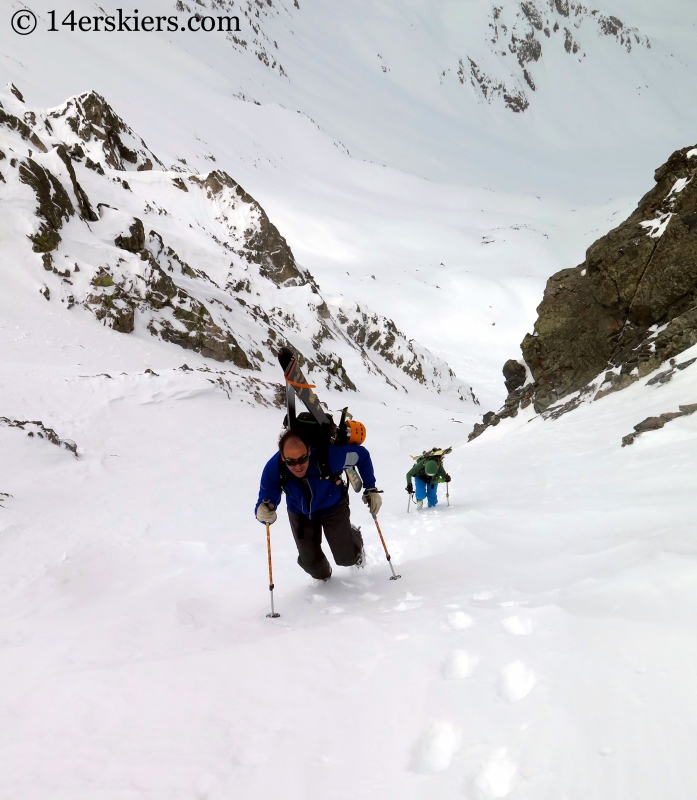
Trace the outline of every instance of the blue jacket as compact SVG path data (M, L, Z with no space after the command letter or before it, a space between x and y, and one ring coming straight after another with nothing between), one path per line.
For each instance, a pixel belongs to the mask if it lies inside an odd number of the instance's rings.
M331 480L320 478L315 449L311 448L309 466L305 476L309 490L309 503L303 488L304 479L298 479L290 472L278 452L269 460L263 470L255 512L263 500L269 500L276 508L280 501L282 490L285 491L287 508L292 512L312 518L314 512L330 510L339 503L344 495L344 491ZM365 488L375 488L375 480L372 462L367 449L359 445L328 446L328 465L331 473L341 473L346 467L355 466L359 472ZM283 486L281 479L283 474Z

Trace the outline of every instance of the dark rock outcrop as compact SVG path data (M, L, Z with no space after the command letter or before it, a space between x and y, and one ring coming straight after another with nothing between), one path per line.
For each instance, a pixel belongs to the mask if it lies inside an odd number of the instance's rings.
M575 268L562 270L548 280L532 334L527 334L520 347L534 381L517 391L522 399L532 398L535 411L553 420L588 399L596 400L623 389L671 361L671 368L651 379L651 385L669 381L675 369L687 368L694 360L675 365L674 357L697 343L697 147L687 147L673 153L655 173L655 186L643 197L629 218L588 247L585 261ZM509 395L504 406L492 419L474 427L472 439L500 418L517 414L516 398L509 384L510 361L504 369ZM562 398L574 394L566 403L558 403Z
M47 148L36 134L27 124L14 115L7 113L0 105L0 124L18 132L24 140L28 141L42 153L47 153Z
M51 443L59 447L63 447L73 453L76 458L79 458L76 443L69 439L61 439L57 434L55 430L44 425L41 420L32 421L28 420L18 420L0 416L0 424L12 428L16 428L26 432L29 437L37 436L38 438L45 439ZM7 497L12 496L5 493L0 493Z
M72 187L77 200L80 218L86 221L95 221L99 218L92 208L88 196L77 180L72 160L72 157L79 161L81 151L75 152L69 154L65 145L59 145L57 149L58 154L66 168L71 181Z
M63 223L68 221L75 211L69 196L58 179L48 170L44 168L31 158L28 158L19 165L19 175L20 181L30 186L34 191L38 203L36 214L41 220L39 231L29 237L33 244L33 250L38 253L47 253L56 249L61 240L59 231L62 227Z
M209 310L204 304L194 298L182 288L177 286L152 257L149 257L149 268L146 273L147 289L145 299L149 306L158 311L167 307L171 308L177 325L165 318L155 317L149 322L148 329L152 334L159 335L162 339L199 353L206 357L222 362L229 361L242 368L249 369L255 368L231 332L224 330L215 323Z
M517 416L519 409L525 409L532 403L533 384L528 384L519 387L509 392L503 407L496 413L490 411L484 414L482 419L482 423L475 423L472 431L468 437L468 442L479 436L489 427L497 426L502 419Z
M131 226L130 225L128 235L123 234L116 237L114 242L116 246L128 252L139 254L145 248L145 235L143 223L140 219L135 218Z
M509 394L524 385L527 373L525 366L517 361L510 358L503 366L503 372L505 385Z
M164 169L162 163L132 130L113 110L104 98L96 92L91 91L71 99L61 107L48 113L48 119L54 123L64 120L72 133L76 135L84 146L90 146L94 154L99 154L97 161L103 160L111 168L122 171L129 170L151 170L155 164Z
M641 377L697 342L697 180L697 148L685 148L676 152L655 173L656 186L642 198L637 208L627 220L589 247L583 264L556 274L549 279L533 333L526 335L520 348L535 380L535 406L538 411L546 409L560 398L583 387L608 366L620 369L620 373Z
M243 252L245 258L258 265L260 274L268 278L278 286L298 286L309 283L316 289L314 281L305 276L298 268L291 250L285 239L271 222L261 205L224 171L216 170L203 177L191 176L190 180L205 188L209 198L214 199L220 196L226 188L232 191L237 198L250 209L250 224L244 231L245 246Z

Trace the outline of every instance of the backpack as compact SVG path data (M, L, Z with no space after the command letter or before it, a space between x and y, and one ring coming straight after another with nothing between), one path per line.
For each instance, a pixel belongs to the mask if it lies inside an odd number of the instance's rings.
M430 449L417 456L410 456L416 462L423 460L424 462L428 460L435 460L442 468L444 457L452 452L452 446L444 449L436 447Z
M278 358L284 373L286 385L286 397L287 411L283 424L285 430L294 429L304 431L311 447L315 447L320 476L343 486L342 472L332 473L329 468L328 457L328 446L335 445L362 444L366 436L366 427L361 423L353 420L348 412L348 408L344 408L338 426L331 415L325 412L313 390L315 386L308 383L298 363L298 359L289 348L283 347L279 352ZM348 467L346 471L347 478L356 492L361 491L362 483L355 467ZM296 395L309 411L296 414L295 403ZM287 475L282 475L281 482L287 479Z

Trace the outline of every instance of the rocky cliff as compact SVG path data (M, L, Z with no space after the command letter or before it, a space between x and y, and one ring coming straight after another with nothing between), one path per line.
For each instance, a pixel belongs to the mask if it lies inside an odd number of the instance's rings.
M98 93L88 92L48 111L28 107L16 86L0 96L0 195L5 225L14 235L3 242L4 256L23 264L48 302L62 304L66 313L91 312L97 321L120 334L152 335L210 359L253 374L274 361L279 347L289 345L300 354L301 362L314 381L339 390L355 390L360 376L348 374L345 358L402 391L418 385L474 402L473 394L444 363L404 335L391 320L349 300L326 303L316 279L298 264L287 242L255 199L221 169L200 175L179 162L168 169ZM251 387L249 374L241 384Z
M623 389L671 360L670 376L677 355L697 343L697 147L686 147L673 153L654 175L655 185L640 201L635 211L624 222L591 245L582 264L555 274L548 280L532 335L527 333L520 347L527 370L510 362L503 368L509 394L503 409L485 417L484 424L476 427L473 436L479 435L486 427L532 403L536 412L554 416L572 409L587 400L598 400L609 393Z

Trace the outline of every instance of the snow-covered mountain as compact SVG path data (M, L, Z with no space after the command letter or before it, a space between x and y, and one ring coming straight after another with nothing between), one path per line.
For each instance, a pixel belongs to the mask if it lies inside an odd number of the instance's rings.
M517 113L525 112L530 104L530 92L536 92L535 66L543 57L543 51L563 45L563 50L582 64L586 56L580 38L585 35L589 37L608 36L629 53L637 46L651 48L650 41L635 28L627 26L616 17L568 0L530 0L516 4L504 4L493 7L489 23L490 35L490 54L487 60L495 62L489 68L483 61L478 64L468 55L465 63L460 59L458 75L463 84L468 77L471 83L489 103L499 100L509 109ZM513 55L516 63L501 73L502 61Z
M259 171L275 166L303 121L324 131L341 151L433 180L465 182L497 189L592 202L641 191L641 169L689 140L697 120L683 93L696 65L690 32L695 21L695 7L680 0L667 0L659 9L649 0L605 0L596 4L542 0L492 3L488 0L435 3L418 0L397 6L389 0L349 4L276 0L271 3L152 0L147 13L166 15L238 16L239 32L82 33L64 28L49 33L51 3L37 0L38 29L29 37L14 36L8 25L2 32L5 56L0 77L21 87L31 102L47 108L93 86L119 110L134 106L129 122L169 164L184 151L230 159L225 169L247 186L247 175L232 168L234 158ZM530 107L518 115L505 106L504 94L518 94ZM91 2L76 0L75 17L94 14ZM102 4L106 15L121 6L111 2ZM271 116L270 103L288 112ZM286 136L268 136L280 124ZM253 184L247 189L267 208ZM69 42L71 58L61 56Z
M688 93L695 69L695 6L682 0L604 0L595 4L362 0L348 5L315 0L150 0L147 8L74 0L75 15L240 15L240 31L219 35L177 31L118 33L48 30L54 3L31 0L39 28L29 36L14 35L8 20L26 5L10 0L0 48L0 95L0 711L0 797L195 800L442 798L533 800L692 797L695 785L694 570L697 374L690 318L676 359L637 380L615 365L597 402L581 402L572 414L528 405L468 444L471 426L505 399L502 364L509 384L532 377L515 363L551 276L567 270L580 280L587 248L638 221L643 253L692 235L683 219L694 169L686 152L645 207L641 202L657 164L695 139L697 117ZM360 498L352 494L351 516L364 535L369 565L361 572L337 567L329 583L317 585L302 572L284 513L270 529L277 619L269 620L267 535L252 515L261 467L274 451L282 420L275 350L285 340L301 351L323 402L333 411L346 406L365 424L383 504L378 521L401 578L392 582L378 533ZM453 480L436 509L409 510L403 484L414 455L433 446L454 446L445 465ZM665 330L647 330L642 354L662 352ZM617 276L603 245L594 281Z
M47 111L28 108L20 91L14 85L12 93L1 96L0 143L6 165L0 197L10 227L21 235L4 246L37 277L39 261L45 274L40 291L47 300L64 303L66 312L78 305L92 312L100 322L119 333L147 332L218 362L230 362L240 369L259 373L262 363L274 361L280 347L293 346L310 377L334 388L355 391L356 385L345 369L342 356L406 392L406 382L476 401L471 389L458 380L448 366L402 334L391 320L345 299L325 301L313 276L298 266L290 248L259 204L223 170L198 175L179 162L170 170L116 114L102 97L92 91ZM252 375L235 374L255 396L279 403L284 392Z

